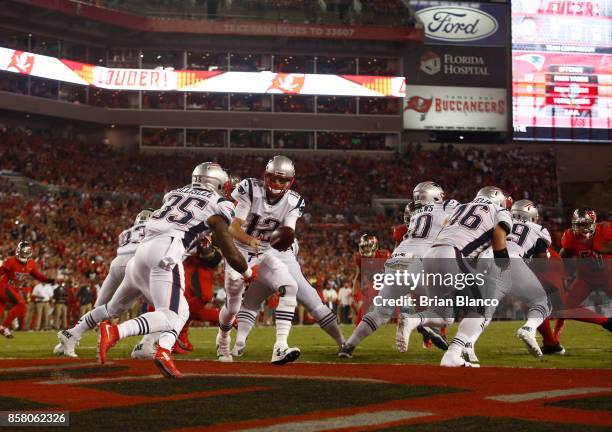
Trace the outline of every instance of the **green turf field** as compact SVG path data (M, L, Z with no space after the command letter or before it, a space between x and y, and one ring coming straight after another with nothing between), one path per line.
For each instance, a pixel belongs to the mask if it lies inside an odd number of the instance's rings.
M482 366L542 367L547 368L612 368L612 334L597 325L568 321L562 336L562 343L568 352L563 356L546 356L541 360L531 357L515 334L521 322L494 322L485 332L476 347ZM387 325L363 342L350 362L367 363L383 363L438 364L442 353L436 348L422 349L420 334L413 332L408 353L403 354L396 351L394 345L395 325ZM17 333L13 339L0 338L0 358L38 358L53 357L52 350L57 341L55 331ZM299 347L303 352L299 362L342 362L336 356L337 349L331 339L316 326L294 326L290 336L290 345ZM245 356L234 361L269 361L274 339L274 327L260 327L254 329L249 338ZM182 359L215 359L214 343L217 328L195 328L190 330L190 338L195 347L195 351ZM90 333L83 338L77 352L82 357L95 358L96 333ZM132 348L139 338L130 338L121 342L109 352L109 358L128 358ZM343 333L348 337L354 326L342 326ZM453 335L456 330L456 325L449 330L449 335Z

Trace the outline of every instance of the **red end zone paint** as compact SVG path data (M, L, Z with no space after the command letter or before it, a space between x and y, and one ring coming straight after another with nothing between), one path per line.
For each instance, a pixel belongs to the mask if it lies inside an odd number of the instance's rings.
M263 376L261 386L222 389L212 391L161 396L132 396L113 393L84 386L89 378L104 378L119 379L123 377L152 379L159 374L152 362L129 360L114 361L113 365L127 367L127 370L113 371L92 365L92 360L76 360L43 359L39 360L0 360L0 375L29 373L22 369L40 367L44 371L49 366L58 366L52 378L36 378L14 381L0 387L0 397L20 398L47 404L59 405L58 409L74 412L78 411L167 401L266 390L265 377L294 379L298 378L329 379L380 380L396 384L432 386L447 386L464 389L464 393L443 394L375 404L347 409L333 409L307 414L279 417L270 419L221 424L207 427L208 431L224 431L325 418L388 410L404 410L431 414L389 424L410 424L436 422L464 416L507 417L546 422L572 423L612 427L612 415L608 412L597 413L590 411L549 406L545 403L577 396L561 396L512 403L487 399L491 396L532 393L579 388L592 388L586 396L612 394L612 370L582 369L465 368L451 369L434 366L334 364L299 363L279 368L268 364L239 362L227 364L201 361L177 361L179 369L186 374ZM91 369L91 373L70 378L70 383L62 383L62 369L69 370L73 365ZM381 428L380 423L370 428ZM361 426L360 431L369 428Z

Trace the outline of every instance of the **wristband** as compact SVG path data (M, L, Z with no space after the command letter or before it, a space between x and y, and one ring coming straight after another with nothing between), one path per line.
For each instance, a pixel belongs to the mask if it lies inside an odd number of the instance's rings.
M242 276L246 279L250 278L252 276L253 272L251 268L247 268L247 269L243 274L242 272Z
M504 248L504 249L497 251L493 251L494 258L509 258L509 256L507 248Z

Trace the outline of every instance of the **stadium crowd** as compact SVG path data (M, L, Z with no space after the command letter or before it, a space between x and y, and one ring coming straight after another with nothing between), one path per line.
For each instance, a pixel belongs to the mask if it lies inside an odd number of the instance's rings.
M18 129L0 126L0 170L19 173L31 180L23 194L8 180L0 181L0 259L11 255L18 241L27 240L33 243L41 271L66 284L74 298L83 285L94 288L103 281L116 249L116 238L121 231L132 224L134 216L144 207L158 207L165 192L188 182L193 167L203 159L201 155L158 155L142 153L137 155L118 151L105 144L81 140L70 128L57 131ZM525 152L519 148L463 149L448 145L431 150L417 144L410 145L407 153L390 158L379 156L301 156L293 158L298 171L294 188L306 198L306 211L298 227L302 270L321 292L327 287L339 290L350 282L354 269L353 259L359 237L364 231L378 235L382 246L392 250L391 226L401 221L401 205L378 214L372 210L372 198L395 197L410 197L415 184L425 179L434 179L443 185L449 197L462 201L470 200L479 188L488 184L498 185L511 193L515 200L528 198L543 206L544 224L550 228L557 243L562 220L546 209L558 205L558 196L554 154ZM260 177L268 158L261 155L239 154L220 154L217 161L239 177ZM76 315L72 312L68 320L74 320ZM32 279L26 282L31 289Z

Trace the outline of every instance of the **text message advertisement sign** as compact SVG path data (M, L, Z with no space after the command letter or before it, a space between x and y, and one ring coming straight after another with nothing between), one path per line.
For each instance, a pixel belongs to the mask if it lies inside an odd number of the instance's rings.
M408 67L406 73L412 83L419 85L441 85L479 87L505 87L507 74L506 49L483 47L479 48L453 45L421 45L415 52L414 61L406 62Z
M514 138L521 140L599 141L612 141L612 0L584 0L562 1L538 0L512 0L512 70L513 122Z
M414 0L409 3L423 24L425 36L424 40L425 44L450 44L480 46L494 46L503 47L507 45L507 39L506 18L508 10L507 5L472 2L463 2L420 0Z
M507 112L506 89L500 88L450 87L428 86L406 86L406 95L404 107L404 129L431 130L498 131L507 131Z

